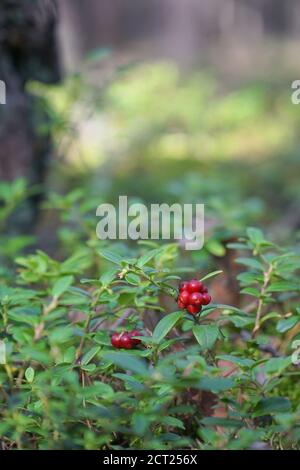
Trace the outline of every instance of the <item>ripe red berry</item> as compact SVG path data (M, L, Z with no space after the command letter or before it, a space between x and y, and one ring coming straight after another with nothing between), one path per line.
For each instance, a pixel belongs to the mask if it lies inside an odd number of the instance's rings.
M194 315L200 312L202 308L200 304L200 306L192 305L188 305L186 309L187 309L187 310L190 314Z
M135 346L139 344L141 341L136 338L132 338L135 336L140 336L141 333L137 330L131 330L133 331L129 332L114 333L111 338L111 342L112 346L119 349L122 348L127 349L131 349Z
M187 290L188 284L188 282L186 281L182 281L184 282L181 282L179 286L179 290L180 292L186 290Z
M200 292L203 286L203 284L199 281L196 279L191 279L193 280L189 281L187 289L190 293L196 292Z
M202 297L203 297L203 305L208 305L211 301L211 296L209 294L205 293L204 293Z
M128 333L124 332L126 333L122 333L120 339L120 348L128 349L132 349L134 344L133 345L133 341Z
M118 333L114 333L111 338L111 342L112 346L116 348L120 348L120 338L122 334Z
M187 305L189 303L189 299L190 295L188 291L187 290L183 290L180 294L178 300L185 305Z
M130 337L133 345L137 345L141 343L141 340L137 338L132 338L135 336L141 336L141 332L140 332L137 330L132 330L132 331L127 334L130 336Z
M186 309L189 313L193 314L193 315L200 312L203 305L208 305L211 301L211 297L208 293L207 287L200 281L193 279L189 281L184 281L180 283L179 290L179 295L177 299L178 306L182 309Z
M197 306L202 305L203 301L203 297L201 293L197 292L193 292L193 293L189 295L189 304Z

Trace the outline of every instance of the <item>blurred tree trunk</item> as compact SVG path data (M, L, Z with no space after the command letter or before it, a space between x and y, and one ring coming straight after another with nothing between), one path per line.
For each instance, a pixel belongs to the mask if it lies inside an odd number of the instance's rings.
M57 20L56 0L1 0L0 7L0 79L4 81L7 89L6 104L0 106L0 180L12 180L18 177L25 177L32 183L41 183L44 179L47 160L51 149L51 140L49 135L39 135L37 117L35 113L36 108L34 99L27 93L25 88L27 80L37 80L49 83L59 81L59 70L57 48L55 36L55 28ZM44 119L40 114L39 119Z

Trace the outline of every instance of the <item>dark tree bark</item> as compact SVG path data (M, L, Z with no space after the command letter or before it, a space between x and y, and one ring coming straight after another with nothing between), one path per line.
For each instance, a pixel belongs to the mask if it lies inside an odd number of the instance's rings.
M7 89L6 104L0 106L0 180L12 180L18 177L25 177L32 183L41 183L44 179L46 166L51 147L51 139L49 135L39 135L37 128L37 121L35 101L26 91L25 87L27 80L36 80L49 83L57 82L59 78L59 69L55 30L57 19L57 7L56 0L1 0L0 7L0 79L4 81ZM45 115L38 117L46 120Z

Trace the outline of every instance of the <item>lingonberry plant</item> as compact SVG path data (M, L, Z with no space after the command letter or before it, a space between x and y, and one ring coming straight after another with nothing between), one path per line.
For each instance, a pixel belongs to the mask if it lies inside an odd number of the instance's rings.
M183 266L178 245L147 242L127 247L117 243L109 247L95 239L89 217L80 221L82 229L72 241L73 254L60 262L41 251L16 257L17 270L1 271L0 299L1 315L1 340L5 345L6 359L0 367L0 441L3 449L141 449L200 449L299 448L300 430L298 338L299 334L299 253L281 248L266 239L259 229L249 229L246 236L227 247L235 252L237 264L242 267L238 276L242 292L236 292L237 305L218 304L218 288L226 282L226 273Z

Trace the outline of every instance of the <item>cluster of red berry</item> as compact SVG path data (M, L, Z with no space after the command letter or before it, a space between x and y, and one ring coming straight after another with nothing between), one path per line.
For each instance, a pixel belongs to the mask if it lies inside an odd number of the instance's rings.
M191 281L185 281L180 284L179 289L179 295L177 300L179 308L186 309L189 313L194 315L200 312L203 305L208 305L211 301L211 297L208 293L207 287L201 282L196 279L192 279Z
M119 349L123 348L124 349L133 349L133 347L141 343L142 342L138 339L133 337L137 336L141 336L140 332L136 330L135 330L128 332L114 333L111 338L111 342L112 346Z

